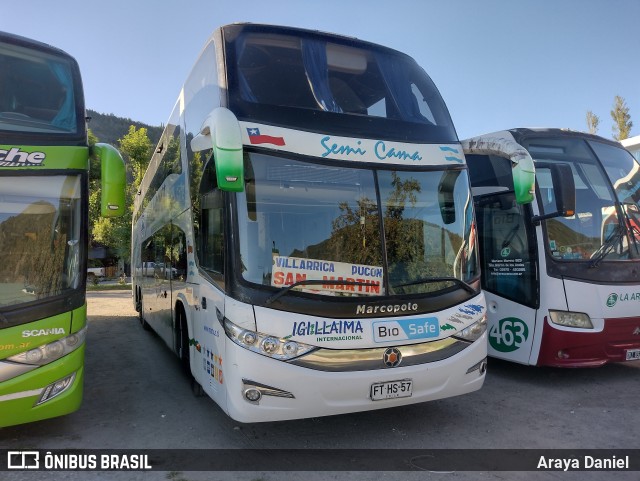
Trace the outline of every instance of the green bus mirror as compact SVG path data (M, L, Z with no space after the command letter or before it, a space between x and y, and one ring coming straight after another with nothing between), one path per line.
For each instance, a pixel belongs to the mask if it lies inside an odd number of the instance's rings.
M112 145L101 143L93 145L93 153L97 154L100 158L101 168L101 216L106 217L119 217L125 215L126 205L125 201L126 179L125 166L122 158L117 150Z
M191 149L195 152L212 149L215 166L218 188L224 191L241 192L244 188L243 146L240 125L234 114L226 108L220 107L212 111L203 123L199 133L191 141Z
M500 137L487 137L481 136L462 141L463 150L465 154L493 155L507 158L511 161L513 182L516 201L519 204L527 204L533 202L535 191L535 169L533 160L528 151L514 140Z

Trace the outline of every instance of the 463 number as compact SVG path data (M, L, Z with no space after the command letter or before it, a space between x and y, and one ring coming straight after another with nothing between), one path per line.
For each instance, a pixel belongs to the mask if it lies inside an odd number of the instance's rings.
M520 348L522 344L526 342L528 335L528 327L522 320L515 318L504 318L491 326L489 330L489 343L494 349L500 352L511 352Z

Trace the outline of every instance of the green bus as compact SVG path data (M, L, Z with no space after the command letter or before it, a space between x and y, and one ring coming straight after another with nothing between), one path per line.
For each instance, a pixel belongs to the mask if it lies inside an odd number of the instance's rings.
M82 84L77 62L65 52L42 43L0 31L0 427L14 425L67 414L79 408L82 398L84 353L87 328L85 291L88 236L88 180L90 154L101 159L102 215L111 217L124 214L125 168L117 149L105 144L89 147Z

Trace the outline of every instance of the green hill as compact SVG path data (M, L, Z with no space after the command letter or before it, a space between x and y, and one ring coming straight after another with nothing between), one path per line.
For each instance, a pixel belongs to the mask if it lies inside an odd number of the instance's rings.
M120 147L118 140L128 133L130 125L134 125L137 129L143 127L147 129L147 133L153 147L158 143L164 127L157 127L151 126L126 118L116 116L112 114L103 114L88 109L87 114L90 118L88 125L89 128L100 142L108 143L118 148Z

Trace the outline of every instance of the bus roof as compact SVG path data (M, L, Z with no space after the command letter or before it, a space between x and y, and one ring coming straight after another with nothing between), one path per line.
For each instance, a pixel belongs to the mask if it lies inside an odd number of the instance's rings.
M351 36L316 30L297 27L269 24L263 24L247 22L238 22L219 27L219 31L228 32L239 31L246 32L275 33L285 35L289 35L298 36L302 35L329 38L345 43L353 43L365 48L380 49L397 55L401 55L412 59L412 57L400 51L378 44ZM211 38L216 35L215 31Z
M513 128L508 130L519 144L521 140L531 137L539 137L543 136L552 137L557 137L580 138L592 140L609 144L617 147L621 147L618 142L593 134L586 132L572 130L564 128ZM490 136L493 134L485 134Z
M0 43L6 43L30 49L35 49L59 56L64 56L75 61L75 59L68 53L58 48L48 44L32 39L11 33L0 31Z

